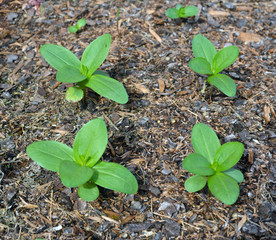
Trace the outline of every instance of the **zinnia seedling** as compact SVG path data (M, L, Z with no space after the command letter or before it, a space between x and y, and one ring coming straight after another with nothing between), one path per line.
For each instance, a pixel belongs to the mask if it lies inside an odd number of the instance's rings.
M196 174L185 181L185 187L188 192L195 192L201 190L206 184L208 181L208 186L211 193L222 202L229 205L235 203L239 195L239 188L238 184L244 180L243 174L239 170L232 168L240 159L244 150L243 144L239 142L232 142L226 143L221 146L220 142L215 132L205 124L199 123L193 126L191 140L192 138L192 143L195 153L189 154L183 161L183 168L189 172Z
M173 19L187 18L193 16L195 16L198 12L198 11L197 7L193 6L188 6L184 7L180 4L177 4L175 8L170 8L166 10L166 16Z
M84 201L94 201L99 195L99 190L97 186L98 185L105 188L129 194L133 194L137 192L138 188L138 184L136 179L132 173L126 168L116 163L101 161L100 159L105 151L108 141L107 130L104 121L101 119L94 119L83 126L77 134L73 145L73 149L62 143L54 141L42 141L33 143L28 146L26 151L30 158L46 169L59 173L60 178L65 187L78 187L78 194Z
M86 21L85 19L81 19L79 20L78 20L77 24L69 27L68 30L68 31L72 33L76 33L78 31L83 27L86 25Z
M212 42L203 36L198 34L193 39L192 43L192 47L195 58L189 62L189 67L195 72L200 74L204 74L209 75L206 81L211 84L211 90L213 85L226 95L230 97L235 96L236 92L236 86L234 80L230 77L224 74L218 74L223 70L229 66L234 63L239 54L239 49L235 46L229 46L224 48L217 52Z
M86 91L87 87L90 88L100 95L110 99L121 104L124 104L128 102L128 95L122 83L108 76L108 74L102 71L97 70L107 57L111 43L111 38L110 34L106 34L99 37L89 44L82 56L81 61L70 51L64 47L52 44L45 44L39 49L42 55L51 66L58 70L56 77L58 81L66 83L76 83L77 85L69 88L66 93L66 99L69 101L76 102L82 99L86 100Z

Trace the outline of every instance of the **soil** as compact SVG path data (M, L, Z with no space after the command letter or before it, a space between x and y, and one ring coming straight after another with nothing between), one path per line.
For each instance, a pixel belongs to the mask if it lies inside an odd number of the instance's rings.
M276 84L275 79L275 1L203 1L195 0L185 1L185 5L196 5L200 11L197 16L179 21L166 18L165 10L176 5L180 1L150 0L127 0L117 1L95 0L28 1L0 0L0 62L1 66L0 91L0 171L0 239L217 239L275 239L276 220L275 201L276 196L275 123ZM41 140L56 140L71 146L78 130L90 120L99 117L104 119L108 128L109 143L102 160L119 163L127 167L137 178L139 185L138 194L128 195L100 188L100 198L92 202L85 202L79 199L75 189L66 188L61 183L57 174L43 169L31 160L26 153L26 148L30 143ZM213 127L222 142L238 141L244 144L246 150L236 167L243 172L245 179L240 185L240 195L236 203L230 206L222 203L213 196L208 196L208 189L189 194L184 187L184 182L191 175L182 168L182 159L193 151L190 138L192 128L198 121ZM105 33L111 33L112 42L109 54L101 69L123 83L129 95L129 103L122 105L96 95L91 90L88 94L87 108L78 103L70 103L65 100L65 91L71 84L60 84L55 80L56 70L47 64L39 52L40 46L46 43L58 44L68 48L79 57L91 41ZM187 65L193 56L191 42L195 34L201 34L211 40L217 49L230 45L239 46L240 54L236 62L223 72L236 80L237 94L232 98L226 96L215 88L210 100L208 85L203 95L201 91L206 76L195 74ZM77 34L72 34L66 29L81 18L87 19L87 26ZM117 23L117 7L121 8Z

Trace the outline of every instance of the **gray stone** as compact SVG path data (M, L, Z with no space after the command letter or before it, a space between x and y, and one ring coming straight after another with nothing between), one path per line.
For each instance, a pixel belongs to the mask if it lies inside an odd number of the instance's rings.
M267 202L263 202L259 208L259 214L257 214L261 217L260 218L264 220L268 220L273 214L273 213L275 210L274 206L271 203Z
M158 197L161 193L160 189L156 187L150 186L149 185L148 190L149 192L155 196Z
M167 169L163 169L162 172L162 174L167 175L169 175L171 172L171 170Z
M237 26L237 27L241 28L247 25L247 20L243 19L239 19L236 24Z
M224 5L227 9L234 10L236 9L236 6L233 4L229 2L225 2Z
M11 63L18 59L18 56L14 54L10 54L8 55L7 56L7 63Z
M12 140L8 139L6 139L0 142L0 146L1 150L5 151L6 150L11 150L15 149L16 145L15 144Z
M139 124L139 125L144 127L148 125L147 124L149 120L150 119L146 117L144 118L140 118L137 120L137 124Z
M219 22L218 22L212 18L212 17L209 13L207 19L208 24L215 27L219 27L220 26Z
M164 211L165 214L171 217L172 217L173 214L178 212L177 211L177 210L173 203L167 202L162 202L158 210L159 211Z
M131 233L136 232L140 232L144 230L146 230L153 224L149 223L135 223L133 224L129 224L128 226L129 230Z
M1 96L6 99L10 99L11 98L11 94L8 92L3 92Z
M7 19L8 21L12 21L19 16L18 15L18 14L14 12L10 12L8 13L7 14Z
M131 208L135 210L139 210L143 207L142 206L141 202L137 201L133 201L132 203L131 201Z
M167 219L165 225L165 229L167 232L169 236L180 236L180 230L181 230L180 226L177 222Z

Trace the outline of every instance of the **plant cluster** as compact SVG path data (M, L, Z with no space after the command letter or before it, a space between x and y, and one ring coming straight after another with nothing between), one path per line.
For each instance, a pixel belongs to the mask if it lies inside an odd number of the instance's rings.
M102 119L94 119L85 124L77 134L72 148L62 143L54 141L41 141L30 144L27 148L27 154L42 167L58 173L63 184L67 187L78 187L78 195L84 200L93 202L99 195L98 186L129 194L137 193L138 187L137 180L129 170L118 164L100 160L106 149L108 138L106 126ZM205 124L199 123L192 128L192 144L195 152L187 156L183 161L183 168L195 175L186 180L185 187L187 191L194 192L202 190L208 182L209 191L222 202L226 204L234 204L239 196L239 183L243 181L243 174L233 167L239 160L243 154L244 146L238 142L232 142L221 145L215 132ZM63 47L52 44L45 44L40 49L41 54L50 65L57 70L56 79L61 82L75 84L66 90L66 97L68 101L76 102L86 98L86 92L88 87L100 95L121 104L128 103L128 95L123 85L118 81L112 78L105 72L97 70L107 57L111 43L111 34L105 34L92 41L84 51L80 61L71 51ZM208 75L207 82L216 87L226 95L232 97L236 95L236 88L234 80L224 74L218 74L233 63L239 55L239 49L234 46L226 47L217 52L214 46L208 39L201 35L196 35L192 42L192 47L195 58L189 62L190 68L197 73ZM171 18L184 18L196 15L199 10L193 6L184 7L178 3L175 8L167 8L166 15ZM69 32L76 32L87 23L85 19L80 19L76 25L68 28ZM118 26L120 8L117 8L117 28Z
M188 6L184 7L180 4L177 4L175 8L168 8L165 13L167 17L171 18L172 19L189 18L187 17L195 16L198 12L198 11L197 7L193 6Z
M28 146L26 151L30 158L46 169L59 173L60 178L64 186L72 188L78 187L78 193L79 197L86 201L94 201L99 195L99 191L98 186L128 194L133 194L137 192L138 188L138 184L136 179L128 169L116 163L101 161L100 159L105 151L108 141L107 130L104 121L101 119L94 119L87 123L82 128L77 134L73 145L73 149L62 143L54 141L42 141L33 143Z
M84 19L79 19L76 25L75 25L68 27L68 31L72 33L76 33L78 31L83 27L86 25L86 20Z
M188 155L183 161L183 168L189 172L196 174L185 181L185 189L190 192L195 192L201 190L206 184L208 181L208 187L212 194L225 204L231 204L235 203L239 195L239 188L238 184L244 180L243 175L239 170L232 168L240 159L244 150L243 144L236 142L232 142L226 143L221 146L220 142L215 132L205 124L199 123L193 126L191 140L195 153Z

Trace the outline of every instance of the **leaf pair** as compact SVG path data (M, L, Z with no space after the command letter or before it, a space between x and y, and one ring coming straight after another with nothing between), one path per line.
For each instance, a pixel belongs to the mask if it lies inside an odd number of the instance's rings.
M198 123L192 128L192 144L195 152L187 156L183 161L183 168L196 175L186 180L185 185L186 190L190 192L195 192L201 190L206 184L208 181L208 186L213 195L226 204L233 204L237 199L239 195L239 187L237 183L243 182L243 175L239 170L232 168L240 159L244 150L243 144L236 142L231 142L221 145L217 136L211 128L204 124Z
M208 39L203 36L198 34L193 39L192 43L192 47L195 58L189 62L189 67L194 71L201 74L211 75L207 78L207 82L216 87L225 94L231 97L235 96L236 92L236 88L234 80L228 76L224 74L217 74L229 66L234 63L239 54L239 50L237 46L232 46L226 47L217 52L213 44Z
M167 9L165 15L166 13L167 17L174 19L181 18L187 18L193 16L195 16L198 12L198 11L197 7L193 6L190 6L184 7L180 4L178 4L177 3L176 8L171 8Z
M69 27L68 30L69 32L74 33L75 33L79 30L86 25L86 21L85 19L82 19L78 20L77 24Z
M66 93L66 100L75 102L79 101L84 97L87 86L100 95L110 99L121 104L127 103L128 99L128 95L123 85L115 79L111 78L105 73L101 71L96 71L107 57L111 43L111 38L110 34L105 34L94 40L85 50L80 61L74 54L64 47L52 44L45 44L39 49L42 55L51 66L58 70L56 77L58 81L66 83L77 83L78 86L74 86L69 88Z
M94 119L87 123L77 134L73 145L73 149L62 143L53 141L41 141L30 144L27 148L27 153L33 160L46 169L59 173L60 178L63 184L67 187L78 187L78 194L83 200L90 201L94 200L98 197L99 193L98 185L105 188L129 194L133 194L137 192L138 186L137 181L130 171L121 165L115 163L99 161L106 148L108 139L106 126L102 119Z

